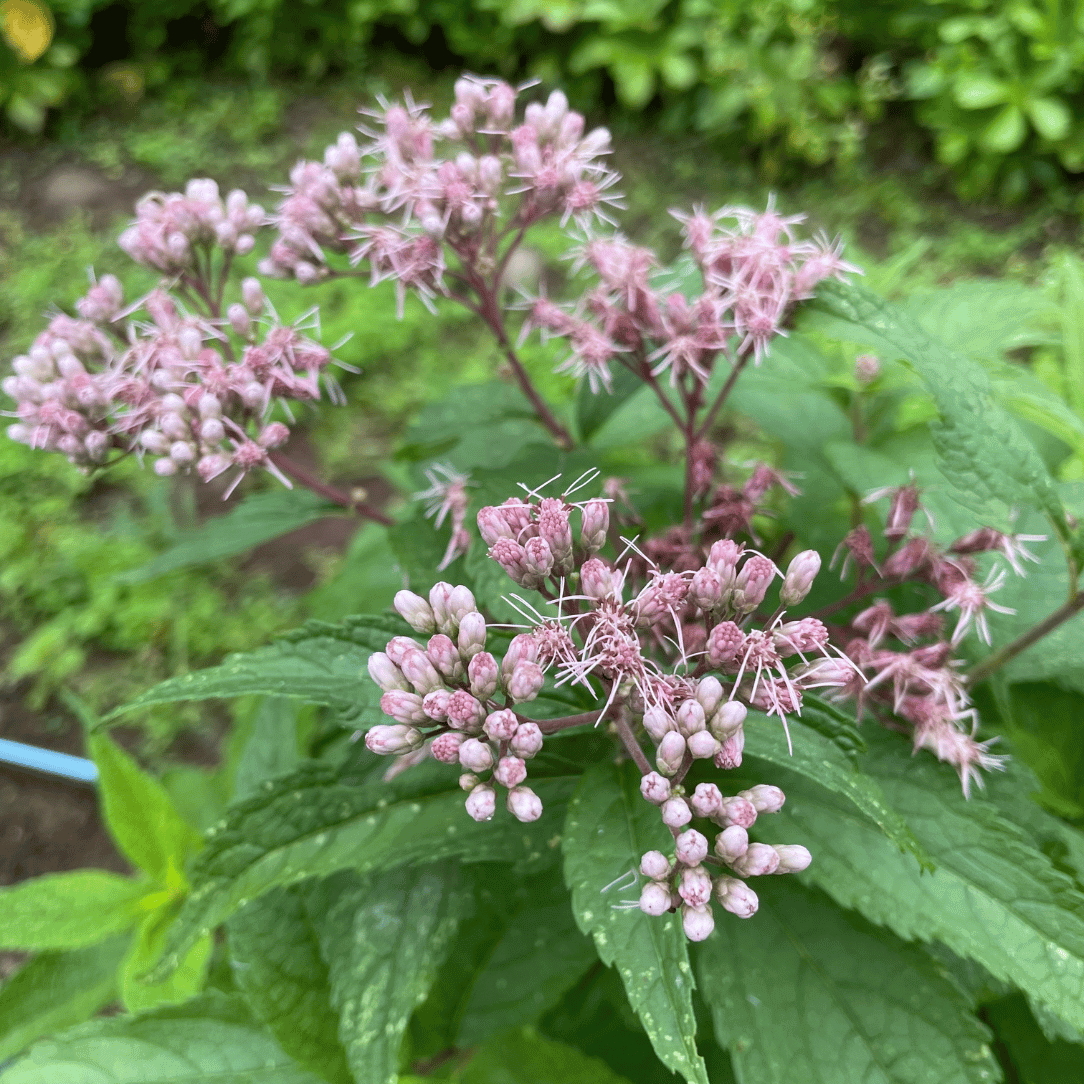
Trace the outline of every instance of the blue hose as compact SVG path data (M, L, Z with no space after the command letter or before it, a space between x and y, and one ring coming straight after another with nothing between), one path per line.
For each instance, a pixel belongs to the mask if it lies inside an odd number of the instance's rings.
M98 770L95 764L88 759L37 747L5 739L0 739L0 764L7 764L48 774L76 782L94 784L98 782Z

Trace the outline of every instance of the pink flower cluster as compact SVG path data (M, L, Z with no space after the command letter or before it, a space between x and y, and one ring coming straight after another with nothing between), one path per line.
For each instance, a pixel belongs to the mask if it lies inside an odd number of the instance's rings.
M160 476L194 469L205 482L233 469L238 479L257 466L270 470L289 486L272 461L271 453L289 437L288 427L270 418L276 400L318 400L331 353L304 334L303 327L283 325L268 302L258 278L245 278L235 301L223 311L230 259L249 248L264 213L237 190L222 201L214 181L192 181L184 194L152 194L138 203L136 222L121 236L121 244L135 260L172 276L125 309L122 285L114 275L103 276L76 304L77 317L56 314L25 355L13 359L13 375L3 381L3 390L17 402L8 436L33 447L60 452L81 468L105 465L113 451L150 456Z
M868 680L842 686L839 693L855 697L860 711L872 701L883 705L912 728L915 749L926 748L959 770L965 795L973 782L982 785L981 769L1001 768L1003 758L987 752L992 741L975 741L978 718L953 651L971 629L988 645L990 641L987 612L1014 613L990 598L1005 582L1006 570L995 566L981 583L976 576L975 553L998 553L1017 576L1025 575L1023 560L1037 560L1024 543L1044 540L1044 536L1010 535L988 528L977 529L942 549L924 534L910 535L913 518L920 509L920 491L913 484L874 492L867 500L891 497L883 535L888 541L887 553L878 561L870 533L863 525L850 533L841 548L847 551L844 570L853 562L859 571L856 592L863 594L906 581L930 584L942 598L922 612L897 614L888 599L879 599L851 619L847 653ZM945 638L943 611L959 615L951 637Z

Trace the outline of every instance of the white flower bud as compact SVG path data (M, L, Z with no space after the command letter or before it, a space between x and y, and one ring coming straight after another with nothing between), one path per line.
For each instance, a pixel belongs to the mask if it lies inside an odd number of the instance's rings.
M702 707L706 716L710 718L716 713L722 703L724 689L718 679L711 674L698 680L695 697Z
M785 795L781 789L771 785L761 784L749 789L739 792L739 796L749 801L759 813L772 813L781 809L785 801Z
M781 604L785 607L795 606L806 598L821 567L821 556L814 550L806 550L796 555L789 564L780 593Z
M457 640L458 650L463 659L467 662L485 648L487 631L484 617L475 610L463 616L461 621Z
M697 700L693 699L681 702L675 715L678 730L687 738L705 729L706 725L706 718L704 709Z
M640 910L647 915L655 917L663 915L671 908L671 895L669 889L657 882L649 882L643 887L639 903Z
M698 866L684 869L681 873L678 889L678 893L684 902L692 906L705 906L710 902L712 891L712 882L710 876L704 866Z
M530 759L542 750L544 736L539 726L533 722L526 722L519 725L510 741L510 749L515 755L525 759Z
M735 824L728 827L716 836L714 847L715 854L728 863L735 861L745 854L749 846L748 832L745 828Z
M506 805L510 813L518 820L525 823L533 822L541 816L543 809L541 800L533 790L524 786L517 786L509 791Z
M667 776L675 774L680 768L686 749L686 742L683 736L674 730L665 734L657 749L656 764L660 772Z
M517 703L531 700L535 698L543 686L545 678L542 669L536 664L522 659L515 667L507 683L507 690L510 697Z
M242 281L241 286L242 299L245 306L254 317L261 314L265 306L266 298L261 283L255 277L247 277Z
M672 871L672 864L669 858L657 850L652 850L643 855L640 864L640 871L643 875L651 880L660 881L667 879Z
M808 849L801 845L791 844L793 845L775 845L774 848L779 857L779 865L775 872L779 874L798 872L807 868L812 860L812 856Z
M675 723L661 706L657 705L648 708L644 713L643 720L645 730L656 743L661 742L666 733L675 729Z
M501 785L510 789L517 786L524 781L527 775L525 761L512 755L500 758L494 771L494 780Z
M605 545L609 528L609 503L599 498L585 503L581 510L582 519L581 536L581 544L588 553L595 553Z
M400 724L396 725L375 725L366 733L365 740L366 745L371 751L380 755L401 755L420 747L424 741L424 735L414 727Z
M714 783L702 783L697 785L690 799L690 803L697 816L714 819L721 811L723 806L723 800L720 790Z
M739 731L747 715L747 709L745 705L737 701L731 700L721 705L711 719L710 728L712 732L720 741L724 741Z
M460 682L465 676L465 668L456 646L447 635L438 633L429 639L426 646L425 653L433 665L445 679L451 682Z
M707 939L713 931L715 926L715 921L710 908L706 905L696 907L685 905L682 909L682 925L684 933L690 941L699 942Z
M744 877L759 876L774 873L780 862L780 857L776 850L770 845L758 843L751 843L745 854L731 863L732 867L739 875Z
M470 771L477 772L487 771L493 766L494 760L492 748L488 743L475 738L468 738L459 746L459 759L462 766Z
M661 812L663 823L670 828L683 828L692 818L692 813L686 801L680 797L672 797L663 804Z
M744 881L730 877L719 877L715 883L715 896L725 910L740 918L748 918L755 914L759 905L759 900L755 892Z
M370 657L368 663L368 671L373 681L385 692L395 690L410 691L409 684L401 671L384 652L374 652Z
M481 822L491 820L495 812L496 798L496 792L492 787L486 784L478 784L471 791L466 800L465 805L468 814L476 821Z
M431 750L433 758L440 762L448 764L459 764L459 748L465 739L463 735L455 732L447 732L438 736L432 741Z
M656 772L650 772L642 777L640 785L641 794L648 802L660 806L671 797L671 786L668 779Z
M710 759L720 752L722 747L720 742L707 729L693 734L687 739L687 748L690 755L695 759Z
M488 700L496 691L498 685L499 673L496 661L490 653L482 651L474 655L469 662L467 669L471 693L478 699L482 701Z
M675 845L675 854L678 861L687 866L697 866L702 863L708 852L708 840L703 834L694 829L687 829L676 838Z
M436 631L436 623L432 609L427 601L418 595L407 590L400 590L395 596L393 603L395 610L417 631L423 633L432 633Z
M400 723L426 723L428 718L422 708L422 697L415 693L397 690L390 690L381 697L380 705L383 712Z
M415 650L407 653L399 665L404 675L414 688L415 691L423 697L428 693L443 687L443 681L426 652Z

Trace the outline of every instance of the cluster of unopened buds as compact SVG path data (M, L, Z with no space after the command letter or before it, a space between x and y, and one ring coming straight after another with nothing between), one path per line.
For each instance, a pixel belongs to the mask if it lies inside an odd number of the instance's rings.
M258 279L248 276L237 287L236 301L225 303L231 259L249 250L265 213L237 189L223 200L214 181L190 181L185 193L152 193L138 203L136 220L119 241L134 260L167 276L156 289L126 307L122 285L114 275L102 276L76 304L77 316L56 314L25 355L16 357L2 388L17 403L8 436L36 448L58 451L84 469L105 465L112 455L132 452L152 458L159 476L194 470L205 482L235 468L237 480L255 467L267 468L289 486L270 454L287 440L289 427L270 418L276 401L308 401L320 398L322 381L335 397L339 391L324 372L332 359L329 351L305 335L303 325L284 325L271 306Z

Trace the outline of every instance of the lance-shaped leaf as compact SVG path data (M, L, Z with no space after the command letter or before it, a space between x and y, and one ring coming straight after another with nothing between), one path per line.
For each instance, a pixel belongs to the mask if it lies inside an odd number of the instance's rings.
M313 621L255 651L231 655L221 665L167 680L145 692L118 712L164 703L215 698L226 698L252 694L289 697L312 703L331 706L352 717L360 716L367 708L376 717L381 692L368 676L367 665L370 654L383 648L392 636L409 634L412 630L398 617L366 616L349 618L338 624Z
M134 1017L114 1017L96 1020L33 1047L29 1054L4 1072L4 1084L208 1084L323 1084L320 1078L301 1068L286 1055L267 1031L253 1020L240 998L211 993L188 1003Z
M806 875L837 900L907 939L940 940L959 955L976 960L998 979L1007 980L1078 1029L1084 1027L1084 897L1020 829L980 796L964 800L954 773L925 754L911 757L905 745L894 736L869 730L871 753L864 765L877 776L894 807L899 809L937 866L932 874L923 874L909 856L900 854L867 822L855 817L837 799L797 781L784 785L789 799L772 826L807 845L815 857Z
M693 1084L708 1084L706 1071L695 1041L696 1024L692 1006L693 979L688 958L687 943L678 918L673 913L660 918L649 917L635 908L626 910L613 907L621 895L609 888L637 869L642 854L651 849L670 849L672 839L660 819L658 810L643 800L639 792L639 774L630 762L620 768L605 761L586 772L569 807L562 843L565 857L565 879L571 889L574 913L581 929L592 936L602 962L618 968L632 1008L636 1011L661 1062Z
M469 909L470 894L456 867L448 863L395 871L368 878L345 872L325 881L306 894L306 904L318 934L329 976L331 1003L339 1015L339 1034L357 1084L395 1084L403 1035L414 1009L421 1003L451 946L459 921Z
M259 793L233 807L220 827L209 832L207 844L191 868L192 891L182 906L157 978L167 973L198 937L208 934L239 909L268 890L349 868L365 873L422 861L461 856L472 862L528 860L545 853L573 784L568 778L539 780L535 787L547 811L539 821L524 826L501 809L492 822L476 823L464 812L462 791L448 789L449 780L441 765L419 766L390 783L359 783L323 764L307 764L291 774L267 783Z
M749 921L722 914L715 934L698 949L697 969L700 988L712 1009L717 1039L729 1047L740 1084L927 1084L990 1084L1002 1077L988 1045L989 1033L972 1014L960 990L940 973L929 955L833 905L827 898L788 879L762 878L756 883L761 907Z

